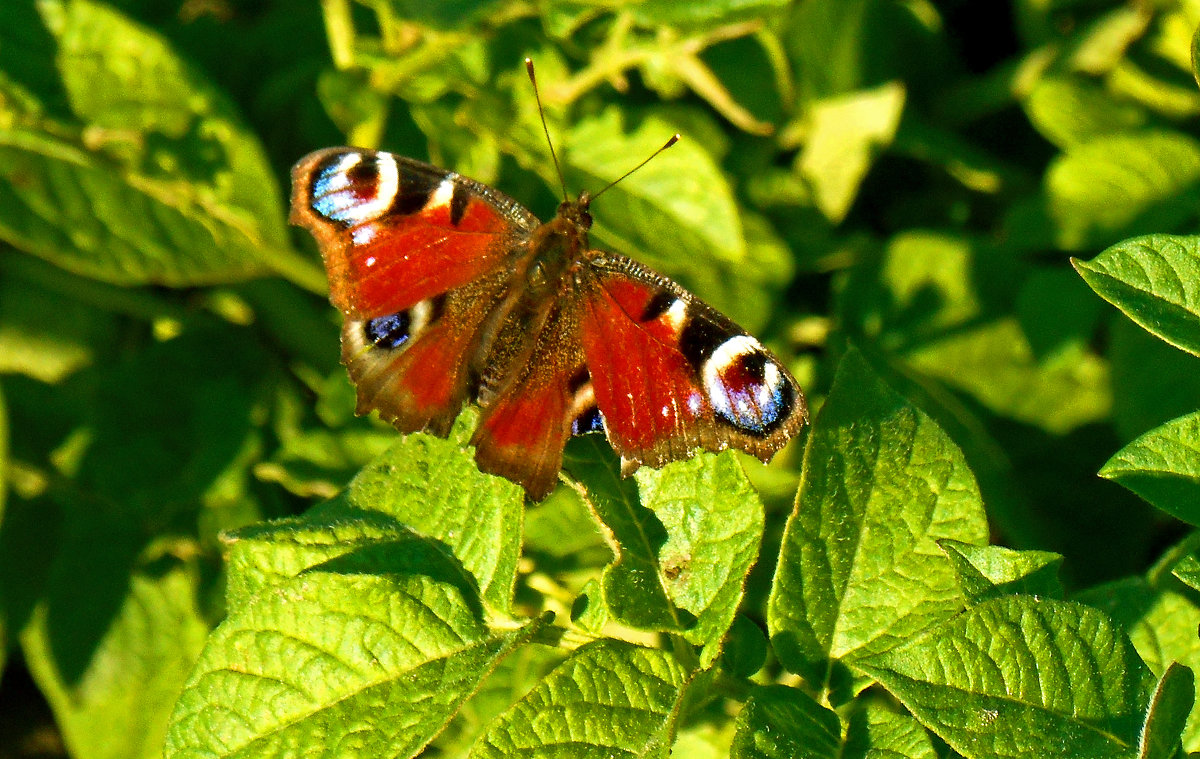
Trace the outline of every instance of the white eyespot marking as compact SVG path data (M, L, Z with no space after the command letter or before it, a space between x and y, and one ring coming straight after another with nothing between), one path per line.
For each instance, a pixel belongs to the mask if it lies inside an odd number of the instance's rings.
M567 418L571 420L571 435L579 435L603 430L603 417L596 405L593 384L589 380L575 391L570 401L568 408Z
M394 158L382 152L369 158L360 153L348 153L339 160L323 169L314 180L312 187L312 208L324 218L355 227L379 218L390 208L399 190L400 182L399 170Z
M454 175L450 174L445 177L430 196L425 207L426 210L448 207L452 201L455 187Z
M735 427L753 434L764 434L789 413L792 404L787 380L781 369L758 341L747 335L738 335L723 342L703 364L702 373L703 384L716 415Z
M411 322L410 332L414 335L419 335L427 328L432 320L434 310L432 300L428 299L418 302L408 311Z
M675 333L680 333L685 325L687 317L687 304L681 299L676 299L664 313L661 318L668 324Z
M591 382L587 382L576 391L570 402L569 413L572 417L577 416L589 407L595 405L595 400L594 389Z

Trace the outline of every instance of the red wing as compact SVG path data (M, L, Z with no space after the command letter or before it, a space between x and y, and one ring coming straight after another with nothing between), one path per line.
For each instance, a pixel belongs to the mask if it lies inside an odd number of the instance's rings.
M505 266L511 254L537 224L537 220L515 201L481 184L421 162L383 152L351 148L333 148L311 153L292 169L291 222L308 228L317 240L327 268L332 303L352 319L366 319L399 313Z
M622 457L627 470L642 464L657 466L689 456L697 447L716 452L732 446L768 461L807 420L807 407L799 386L775 356L733 322L669 280L625 258L610 254L595 254L591 262L591 285L586 287L579 332L596 400L609 442Z
M342 359L356 387L358 402L357 413L366 414L373 409L403 432L428 430L443 437L448 433L463 404L471 395L475 381L469 363L488 317L502 300L506 284L506 276L484 277L444 295L421 301L409 309L385 316L368 319L346 318L342 333Z
M503 476L522 485L532 499L539 500L548 495L556 484L566 442L570 434L590 431L595 409L579 342L574 302L560 299L533 306L529 321L519 318L509 320L509 327L516 327L509 336L501 332L497 354L505 357L497 363L500 377L494 378L495 390L481 390L481 402L484 412L472 442L476 447L476 461L482 471Z

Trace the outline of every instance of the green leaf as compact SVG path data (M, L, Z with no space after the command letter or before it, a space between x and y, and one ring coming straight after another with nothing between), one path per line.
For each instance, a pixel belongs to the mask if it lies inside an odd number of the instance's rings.
M530 642L506 656L455 716L453 720L430 747L447 756L465 757L486 726L534 688L551 670L565 659L568 652L558 648Z
M762 504L733 453L727 452L717 456L699 454L691 459L670 464L659 471L645 466L636 472L642 503L660 520L666 531L666 540L653 554L640 557L654 564L659 578L674 606L694 617L694 622L682 631L685 638L697 646L719 642L729 628L741 601L747 574L757 558L764 520ZM613 601L636 591L609 572L605 587L610 608L619 608Z
M1079 604L1017 596L990 600L975 606L900 647L858 664L895 696L924 724L963 756L1016 757L1129 757L1136 744L1155 681L1120 630L1098 611Z
M1043 551L1019 551L997 546L976 546L952 540L940 540L939 544L951 561L964 595L974 602L999 595L1022 594L1060 598L1065 594L1057 574L1064 560L1061 555Z
M145 564L129 578L129 589L90 652L63 651L64 641L53 618L63 612L48 605L39 606L20 638L25 661L50 705L70 755L98 759L156 759L161 756L170 711L209 631L197 605L198 565L175 564L164 556L160 562ZM79 671L67 661L82 654L88 659Z
M98 349L106 347L116 340L116 324L112 314L50 289L7 269L0 262L0 373L19 373L52 384L93 362ZM21 256L9 250L0 252L0 256Z
M960 451L932 419L883 384L859 354L853 350L844 356L827 400L814 423L805 452L802 485L786 528L768 608L768 625L775 650L784 666L819 683L828 675L829 659L853 661L890 647L959 611L965 603L952 566L935 542L946 537L972 544L985 544L987 529L977 485Z
M483 601L500 614L509 614L521 545L523 494L519 487L503 479L480 473L462 443L422 434L407 435L359 473L343 496L310 511L304 517L238 533L234 539L237 550L231 559L242 567L239 576L230 580L231 593L241 583L240 596L256 593L264 586L367 544L391 541L410 529L437 542L452 553L477 582Z
M1117 482L1142 497L1156 507L1190 524L1200 526L1200 411L1172 421L1148 432L1127 445L1104 464L1099 475Z
M284 228L280 192L256 136L245 127L224 95L178 57L158 35L134 23L104 5L85 0L40 5L58 41L57 60L67 101L77 123L64 124L35 119L0 124L0 208L11 209L0 218L0 238L75 272L118 284L158 283L179 286L241 280L277 270L317 290L324 287L317 269L292 251Z
M784 759L792 757L799 759L833 759L840 756L841 726L836 712L822 706L800 690L782 685L756 687L737 718L737 729L730 754L731 759Z
M847 94L817 101L810 106L811 126L804 149L797 159L796 169L812 188L815 204L831 222L838 223L845 218L877 154L890 145L899 125L905 102L905 89L902 84L893 82L874 89Z
M900 712L893 702L867 696L858 698L848 720L843 757L847 759L936 759L939 755L927 731L910 714Z
M450 580L456 568L426 541L413 537L386 556L387 567L366 559L359 568L346 561L343 572L312 570L259 593L231 613L212 634L177 703L167 737L165 756L276 756L321 745L329 756L415 756L444 726L500 660L534 632L537 622L507 633L490 633L478 615L478 605L461 577ZM358 574L355 569L382 569L385 574Z
M600 640L582 647L542 680L531 692L490 724L471 750L471 759L520 756L533 757L653 757L665 759L669 756L677 715L690 675L669 653L614 640Z
M444 542L476 579L484 601L500 612L509 613L520 554L524 497L520 488L507 480L479 472L470 453L461 442L420 434L407 436L359 474L348 489L347 502L352 509L379 511L395 518L425 536Z
M1199 86L1200 84L1200 27L1197 27L1192 36L1190 50L1191 71L1194 79Z
M1170 571L1177 578L1190 587L1194 589L1200 590L1200 557L1193 555L1184 556Z
M1192 670L1174 661L1169 666L1157 684L1148 709L1140 740L1138 759L1169 759L1178 755L1181 734L1195 700L1194 676Z
M1145 126L1149 115L1135 104L1116 98L1102 87L1083 77L1048 76L1038 80L1031 89L1023 104L1032 125L1044 136L1060 148L1066 148L1108 134L1133 131Z
M747 617L739 614L730 627L728 635L722 646L721 662L723 669L735 677L750 678L760 670L766 662L768 651L768 642L761 628Z
M1196 635L1200 624L1200 609L1187 590L1176 585L1153 586L1143 578L1128 578L1089 589L1077 596L1078 600L1093 606L1106 613L1126 631L1142 661L1158 676L1164 676L1173 662L1179 662L1195 671L1200 665L1200 638ZM1191 752L1200 751L1200 719L1191 715L1183 732L1184 749Z
M1049 213L1058 226L1057 242L1065 250L1084 250L1111 243L1121 237L1174 227L1193 214L1200 192L1200 143L1180 132L1145 131L1137 133L1112 135L1073 145L1054 161L1047 173L1045 183Z
M848 285L841 304L846 323L864 331L866 337L901 356L914 369L972 397L990 411L1060 435L1111 414L1112 398L1107 366L1090 346L1095 314L1086 307L1074 308L1071 303L1094 301L1084 289L1072 294L1056 287L1052 298L1030 307L1025 291L1032 286L1031 296L1046 291L1040 276L998 252L961 235L911 231L892 237L877 267L859 264ZM1014 299L1019 310L1013 315Z
M628 481L619 480L615 470L600 467L588 473L576 465L572 469L588 487L587 499L597 519L606 527L617 558L603 574L604 599L612 616L635 628L681 632L688 641L700 645L719 642L731 623L742 596L746 575L755 561L763 527L762 505L732 452L716 456L701 453L691 459L670 464L658 471L644 466L635 474L640 497Z
M1072 259L1072 263L1091 288L1144 328L1171 344L1195 355L1200 355L1200 236L1147 235L1114 245L1090 261Z

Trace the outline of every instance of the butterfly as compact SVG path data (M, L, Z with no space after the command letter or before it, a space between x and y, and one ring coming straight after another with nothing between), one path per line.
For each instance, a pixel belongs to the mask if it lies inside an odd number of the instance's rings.
M777 357L735 323L673 282L628 258L588 245L590 195L562 202L552 220L544 224L520 204L491 187L427 163L381 151L338 146L308 154L292 170L291 223L307 228L317 240L328 273L331 303L344 313L341 357L356 388L359 415L375 410L402 432L426 431L445 437L466 402L475 402L482 412L472 439L478 468L520 484L534 501L546 497L556 485L566 442L572 436L601 431L621 457L626 476L640 465L658 466L691 456L695 450L741 449L767 462L807 421L806 401L797 383Z

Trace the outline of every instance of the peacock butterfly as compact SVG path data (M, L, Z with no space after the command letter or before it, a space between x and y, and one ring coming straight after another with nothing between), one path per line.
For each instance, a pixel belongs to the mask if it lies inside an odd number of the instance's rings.
M468 399L483 409L473 440L479 469L518 482L534 500L544 498L555 486L569 436L602 431L621 458L623 473L688 457L697 449L716 451L734 447L767 461L807 422L806 401L796 381L773 354L735 323L670 280L625 257L589 247L589 193L561 203L553 220L543 224L516 201L484 184L416 160L374 150L342 147L319 150L301 159L292 170L291 222L307 228L315 237L327 268L331 302L344 313L341 357L357 389L357 413L375 411L403 432L426 430L444 437Z

